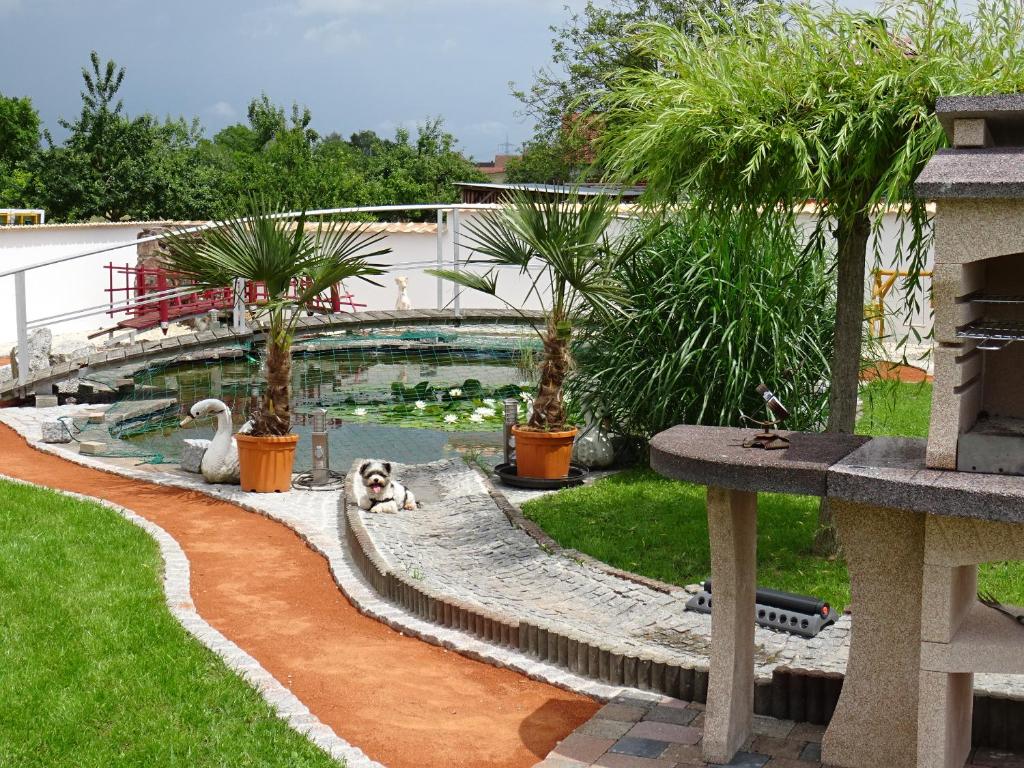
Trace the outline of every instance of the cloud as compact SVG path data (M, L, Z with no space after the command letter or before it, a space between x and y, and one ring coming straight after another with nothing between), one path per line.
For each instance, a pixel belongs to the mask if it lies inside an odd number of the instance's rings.
M363 40L362 35L356 30L351 28L348 22L343 19L335 19L319 25L308 27L303 34L305 40L318 44L330 51L343 52L359 46Z
M208 112L216 116L230 119L235 117L237 113L233 106L229 103L225 101L219 101L208 107Z

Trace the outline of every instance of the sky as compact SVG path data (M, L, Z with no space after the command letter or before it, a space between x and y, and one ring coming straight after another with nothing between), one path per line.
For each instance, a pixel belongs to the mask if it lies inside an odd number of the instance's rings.
M410 127L440 115L466 155L488 161L510 141L514 152L533 130L510 91L509 81L526 88L535 70L550 61L551 24L561 25L582 0L0 0L0 94L31 97L44 123L59 140L58 117L73 119L80 109L81 71L93 49L127 69L121 93L127 113L198 117L209 137L228 124L245 121L247 103L265 91L274 102L289 108L293 101L311 108L314 128L324 134L336 131L344 136L366 128L391 137L398 126Z
M0 0L0 94L31 97L46 126L56 131L58 117L74 118L80 109L81 71L93 49L127 69L121 92L127 113L199 117L209 137L228 124L245 121L247 103L265 91L274 102L288 107L295 101L312 109L313 127L325 134L336 131L345 136L366 128L391 136L399 125L411 126L440 114L464 152L480 160L491 159L507 140L517 146L531 134L532 124L521 116L519 102L510 95L509 80L527 87L535 70L550 58L550 25L565 21L564 0L171 0Z

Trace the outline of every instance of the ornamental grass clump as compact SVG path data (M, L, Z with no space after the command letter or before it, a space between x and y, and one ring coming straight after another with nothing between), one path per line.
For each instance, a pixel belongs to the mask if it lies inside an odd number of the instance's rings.
M793 414L784 426L791 429L819 429L826 418L828 368L833 341L834 289L826 259L817 248L805 248L793 216L781 211L754 213L742 211L719 217L694 204L678 213L656 239L633 259L617 264L616 275L627 296L625 312L611 321L598 313L589 318L577 340L577 367L568 388L585 408L604 414L618 433L646 438L675 424L742 425L741 411L755 418L766 419L763 402L754 387L762 381L779 395Z

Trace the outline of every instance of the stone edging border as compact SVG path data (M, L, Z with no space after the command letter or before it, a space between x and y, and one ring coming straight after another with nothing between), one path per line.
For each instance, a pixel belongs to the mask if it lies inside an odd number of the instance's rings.
M689 701L706 702L708 671L707 666L682 667L652 655L622 653L564 628L501 616L477 604L455 598L430 590L404 574L395 572L377 549L356 504L350 502L350 484L348 480L340 502L350 553L366 579L381 596L426 621L470 633L486 642L507 648L616 688L627 687ZM760 687L771 685L765 680Z
M190 562L177 541L161 527L127 508L99 498L36 484L0 473L0 480L48 491L70 498L90 502L111 510L146 532L156 542L163 564L163 588L166 604L171 614L186 631L225 663L227 667L251 685L289 727L303 735L334 759L344 761L347 768L377 768L381 765L371 760L360 750L339 737L332 729L321 721L287 688L283 685L255 659L204 620L197 611L190 595Z

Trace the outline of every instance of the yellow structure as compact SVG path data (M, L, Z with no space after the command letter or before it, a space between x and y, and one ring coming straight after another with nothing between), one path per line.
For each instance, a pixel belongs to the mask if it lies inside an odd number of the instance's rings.
M20 209L0 208L0 226L12 226L37 225L45 223L45 211L41 209Z

